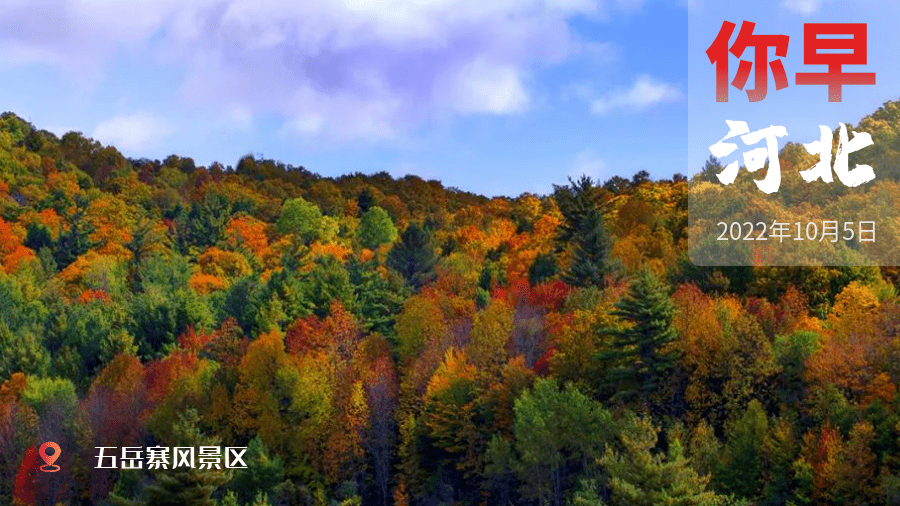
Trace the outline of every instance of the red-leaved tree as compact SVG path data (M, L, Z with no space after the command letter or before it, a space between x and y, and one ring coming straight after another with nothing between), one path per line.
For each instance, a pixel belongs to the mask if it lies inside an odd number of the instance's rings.
M15 479L14 498L14 503L32 506L36 503L37 482L39 470L39 459L36 447L32 446L28 449L21 463Z

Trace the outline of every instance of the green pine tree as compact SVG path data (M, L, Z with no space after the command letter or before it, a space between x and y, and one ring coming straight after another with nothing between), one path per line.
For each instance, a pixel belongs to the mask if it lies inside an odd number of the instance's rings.
M622 451L616 451L609 447L600 462L609 474L609 487L611 491L611 506L709 506L726 504L727 498L706 489L709 478L699 476L683 453L681 443L676 439L670 441L667 454L652 452L657 444L657 430L648 419L635 419L620 435ZM584 501L583 504L599 504Z
M724 489L739 496L753 499L759 496L763 473L766 468L766 464L764 456L764 445L769 429L768 418L763 407L758 400L754 399L748 405L745 411L727 427L728 436L726 444L723 450L723 462L716 476L716 481Z
M216 506L217 502L211 497L220 486L227 482L229 478L222 462L223 469L200 469L195 463L195 467L180 466L176 468L153 470L153 481L144 491L138 500L126 500L111 493L110 499L115 504L125 506ZM199 414L192 408L179 415L179 420L174 424L171 435L171 441L163 441L164 446L192 447L197 448L201 446L219 446L220 440L203 435L198 428Z
M626 400L638 396L647 401L647 395L656 392L674 366L677 356L675 351L670 349L670 343L675 340L676 334L672 325L673 307L668 295L668 287L648 270L642 270L632 283L627 294L617 302L612 313L631 325L623 329L613 329L603 331L613 337L609 347L598 354L598 360L607 365L606 383L603 389L607 394Z
M236 496L235 500L245 504L250 502L260 493L267 493L284 480L284 468L282 459L276 455L271 456L258 435L249 441L246 457L247 468L236 470L228 487Z
M530 266L528 272L528 278L531 286L539 284L552 278L557 275L557 265L555 256L551 253L542 253L537 255L533 262Z
M604 278L609 271L610 264L609 259L610 239L604 225L602 214L598 209L591 209L587 213L573 236L573 251L571 263L568 270L562 276L563 281L573 286L603 286Z
M718 159L711 155L705 163L703 169L695 177L695 181L702 182L720 183L718 176L725 168Z
M604 198L602 189L594 184L593 180L589 176L583 175L577 181L569 177L569 185L554 185L553 198L563 218L558 239L563 246L574 238L580 229L587 215L603 203Z
M347 268L357 302L355 314L365 329L370 332L377 332L385 336L394 335L393 327L396 317L402 310L404 302L410 293L409 287L396 272L389 272L385 278L377 270L378 264L375 258L364 263L352 258L348 261Z
M54 259L59 269L63 269L72 263L81 255L98 245L90 239L90 235L95 231L93 226L83 219L89 203L85 197L77 195L70 202L75 209L74 213L64 215L69 226L67 231L60 230L59 236L52 248Z
M401 240L390 252L387 259L387 266L397 271L415 288L420 288L435 278L434 266L437 260L437 256L429 232L415 223L411 223L402 235Z
M356 200L360 216L366 212L372 207L376 205L376 201L375 196L370 187L365 187L359 193Z
M352 284L350 274L341 262L332 256L327 256L315 260L313 269L305 276L304 282L308 287L307 292L309 300L313 307L313 313L322 318L328 314L331 302L335 300L341 302L348 311L356 311L357 302Z

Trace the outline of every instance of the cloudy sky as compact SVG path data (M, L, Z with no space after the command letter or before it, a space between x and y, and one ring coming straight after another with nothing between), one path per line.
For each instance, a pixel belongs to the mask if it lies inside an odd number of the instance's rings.
M655 178L690 172L708 156L689 146L716 142L724 133L707 125L693 144L688 142L688 103L706 95L689 84L688 17L716 33L723 17L699 0L308 0L6 0L0 3L0 107L59 134L73 129L118 147L126 156L162 158L174 152L205 165L217 160L231 166L244 154L256 153L331 176L357 171L368 173L385 170L399 177L411 173L486 195L517 195L526 191L544 193L570 175L586 173L600 179L648 170ZM773 0L770 7L800 32L803 20L839 11L826 0ZM889 97L844 96L852 121ZM889 70L882 64L876 68L880 85ZM792 50L800 55L800 36L792 37ZM756 10L757 22L767 21L766 10ZM712 82L712 73L690 78Z

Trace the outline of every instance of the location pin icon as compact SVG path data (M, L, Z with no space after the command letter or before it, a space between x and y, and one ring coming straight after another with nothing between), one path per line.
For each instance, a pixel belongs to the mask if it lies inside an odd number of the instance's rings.
M39 448L39 455L46 464L39 469L44 472L56 472L60 470L59 466L52 464L59 458L61 451L59 445L54 442L46 442ZM47 452L48 449L52 449L53 453L49 456Z

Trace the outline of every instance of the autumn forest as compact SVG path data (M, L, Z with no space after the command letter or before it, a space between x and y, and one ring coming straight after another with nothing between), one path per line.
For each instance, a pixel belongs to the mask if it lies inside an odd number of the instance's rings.
M487 198L415 176L353 173L333 178L251 154L230 165L197 166L191 158L132 159L75 131L58 136L7 112L0 117L0 505L378 506L485 505L900 505L900 270L890 267L698 267L687 259L689 185L710 179L713 162L696 176L652 181L646 172L596 182L587 176L557 182L551 194ZM247 469L97 469L97 447L247 447ZM878 126L875 171L900 168L900 102L889 102L860 123ZM41 473L35 449L48 440L60 445L59 473Z

